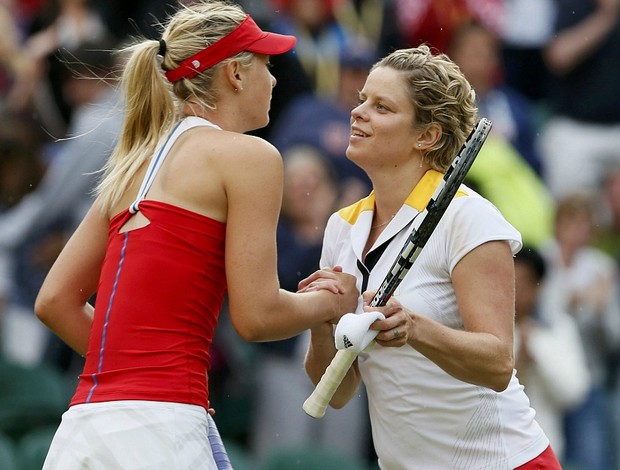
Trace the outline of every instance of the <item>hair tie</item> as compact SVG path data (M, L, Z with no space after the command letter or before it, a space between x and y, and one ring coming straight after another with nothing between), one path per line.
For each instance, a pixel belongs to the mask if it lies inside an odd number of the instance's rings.
M158 55L162 56L162 58L165 54L167 49L167 47L166 43L164 39L160 39L159 42L159 46Z

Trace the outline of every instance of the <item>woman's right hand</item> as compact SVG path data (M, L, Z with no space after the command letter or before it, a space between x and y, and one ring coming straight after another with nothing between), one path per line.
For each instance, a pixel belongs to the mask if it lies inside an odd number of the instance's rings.
M347 313L355 311L358 304L359 292L356 286L356 280L355 276L343 272L341 266L336 266L333 268L324 268L315 272L298 283L298 292L300 293L324 290L330 291L338 297L336 298L337 304L334 310L335 314L331 321L336 324L341 316Z
M335 294L345 294L345 287L338 275L342 273L342 267L337 266L332 269L328 268L324 268L316 271L298 283L298 293L302 293L323 290L327 290Z

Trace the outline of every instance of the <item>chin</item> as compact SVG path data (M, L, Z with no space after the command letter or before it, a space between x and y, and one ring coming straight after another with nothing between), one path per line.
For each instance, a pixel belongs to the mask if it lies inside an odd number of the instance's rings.
M354 150L350 144L345 151L345 155L347 159L357 164L357 161L359 156L359 152L356 152L355 149Z
M265 127L269 124L270 120L268 116L266 118L259 120L253 124L249 130L247 131L253 131L261 129Z

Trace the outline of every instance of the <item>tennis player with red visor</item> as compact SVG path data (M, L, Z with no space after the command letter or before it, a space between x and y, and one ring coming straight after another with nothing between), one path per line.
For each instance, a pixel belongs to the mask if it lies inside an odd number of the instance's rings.
M104 169L95 203L52 267L38 295L35 310L39 318L68 345L87 358L77 388L53 440L43 469L67 470L88 469L213 470L219 468L207 435L214 430L209 417L209 350L226 290L233 325L241 337L251 342L285 339L325 322L336 323L342 315L355 309L358 298L354 277L332 269L324 270L325 289L304 293L291 293L278 288L275 235L282 195L282 157L270 143L245 133L266 126L273 87L277 84L268 67L269 56L292 50L296 38L262 31L239 6L223 1L200 1L181 8L167 20L161 40L143 40L127 48L128 57L122 76L126 114L119 142ZM96 294L94 309L88 302Z

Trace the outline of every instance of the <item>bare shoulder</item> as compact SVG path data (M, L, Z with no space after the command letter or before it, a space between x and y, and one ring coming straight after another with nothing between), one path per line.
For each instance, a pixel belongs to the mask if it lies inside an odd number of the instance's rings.
M202 127L197 127L187 131L187 141L199 154L206 155L212 154L217 155L225 155L230 158L235 158L235 155L249 155L259 158L279 157L279 152L275 147L264 139L251 135L228 131L217 130L204 126Z
M265 160L280 160L280 154L276 147L267 141L259 137L231 132L222 132L222 143L225 147L229 158L233 160L238 159L245 163L249 163L248 160L255 160L259 162L265 163Z
M281 156L277 149L264 139L254 136L203 127L192 129L187 137L187 152L182 152L185 156L195 160L196 166L201 166L208 162L208 167L212 170L216 169L223 176L241 171L245 172L257 166L262 166L265 171L272 167L278 168L281 164Z
M231 176L237 181L245 175L255 179L263 179L269 177L276 177L282 172L282 159L280 153L272 144L261 138L249 135L230 132L223 132L218 144L218 148L215 153L218 157L217 164L223 176Z

